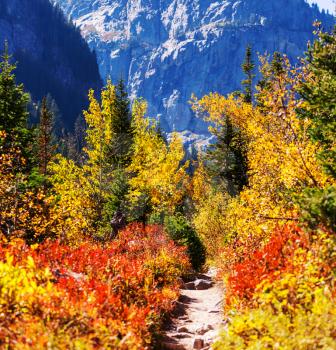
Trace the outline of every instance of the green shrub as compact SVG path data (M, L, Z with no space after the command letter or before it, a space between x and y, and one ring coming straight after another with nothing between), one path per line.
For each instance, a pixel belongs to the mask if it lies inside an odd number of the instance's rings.
M177 244L185 246L188 248L188 252L192 265L195 270L199 270L203 266L205 262L206 251L198 235L184 216L180 214L180 215L171 216L167 216L164 221L166 229L171 239L173 239Z
M313 229L317 227L321 224L327 228L336 231L336 186L330 186L324 189L313 188L305 190L298 200L299 203L303 212L303 221L309 224L309 226Z
M178 245L187 247L187 251L190 258L191 263L193 267L196 271L201 269L205 262L206 258L206 251L204 246L196 232L186 218L181 214L170 215L166 215L162 214L156 214L151 216L150 223L163 224L170 238L178 244Z

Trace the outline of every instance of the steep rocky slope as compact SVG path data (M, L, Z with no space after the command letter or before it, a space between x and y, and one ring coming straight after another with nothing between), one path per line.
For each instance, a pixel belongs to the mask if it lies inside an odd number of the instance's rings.
M87 93L90 87L100 87L101 81L95 55L90 49L78 30L67 20L61 10L54 8L48 0L0 0L0 48L3 52L3 44L6 39L9 45L9 50L17 64L17 75L18 81L23 82L27 90L31 93L33 100L37 101L49 93L55 100L63 117L65 125L71 128L75 119L86 105Z
M303 0L136 0L54 0L61 6L65 13L72 17L81 30L89 45L96 50L101 74L105 78L109 76L115 81L122 76L128 83L128 87L132 96L142 96L148 101L151 115L157 116L163 129L167 131L175 130L199 134L207 134L207 127L194 117L188 104L192 93L200 96L211 91L226 93L239 88L242 77L240 68L246 46L251 43L255 52L272 52L276 50L287 53L294 60L305 50L307 40L312 38L312 22L317 19L330 26L333 20L331 16L320 12L316 6L311 7Z

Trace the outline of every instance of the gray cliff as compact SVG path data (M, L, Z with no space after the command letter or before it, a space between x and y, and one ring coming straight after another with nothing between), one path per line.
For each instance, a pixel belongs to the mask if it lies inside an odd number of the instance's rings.
M285 53L294 60L304 52L308 40L312 39L313 21L318 19L330 27L334 17L318 11L317 5L312 7L302 0L128 0L55 0L80 28L83 35L97 54L101 74L104 79L110 77L114 82L121 77L125 79L132 97L144 97L149 103L149 115L157 117L163 130L170 132L174 130L183 132L186 139L196 137L207 137L207 126L193 115L188 102L193 92L198 97L212 91L226 93L239 89L242 78L241 67L247 45L252 45L254 51L259 53L279 51Z

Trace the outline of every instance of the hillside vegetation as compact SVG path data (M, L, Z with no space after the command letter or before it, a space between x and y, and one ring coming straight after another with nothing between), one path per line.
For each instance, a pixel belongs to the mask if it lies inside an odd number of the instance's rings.
M214 345L214 349L336 349L335 269L336 193L336 30L327 34L316 24L316 39L299 65L292 66L288 58L277 53L273 57L261 56L259 66L262 79L255 83L256 68L251 47L247 48L243 71L245 75L241 90L226 96L214 93L192 101L193 109L211 125L210 130L217 138L214 145L188 162L181 139L174 133L167 141L156 123L147 116L147 103L140 99L131 105L122 80L115 85L110 80L100 92L89 90L89 108L83 113L85 125L69 144L63 145L54 134L54 118L47 98L41 102L39 125L28 128L28 95L15 80L15 68L7 51L3 53L0 69L0 347L11 349L146 349L159 345L162 326L176 304L183 279L202 269L206 261L218 268L219 276L225 283L224 308L226 323L221 336Z

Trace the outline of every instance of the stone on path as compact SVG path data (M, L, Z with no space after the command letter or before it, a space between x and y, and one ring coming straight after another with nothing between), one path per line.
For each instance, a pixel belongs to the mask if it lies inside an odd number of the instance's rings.
M186 283L183 285L183 289L190 290L195 290L195 285L194 281Z
M213 286L213 282L211 280L201 279L197 279L197 280L190 282L186 283L183 285L183 289L188 290L205 290L209 289Z
M194 340L193 349L197 349L200 350L204 348L204 340L200 338L197 338Z
M212 309L214 310L210 310L209 313L212 314L220 313L220 310L216 309Z
M174 335L172 336L177 339L182 339L191 338L192 336L188 333L184 333L180 332L182 333L177 333Z
M205 325L197 329L196 330L196 334L201 335L203 335L212 330L214 330L214 327L211 325Z
M199 273L196 275L197 279L208 280L208 281L212 281L212 277L210 277L210 276L206 274Z
M162 348L168 350L186 350L185 346L182 344L175 343L169 342L163 342L161 345Z
M213 286L213 282L211 281L200 279L199 279L194 282L194 286L196 290L205 290L209 289Z
M189 331L187 327L185 326L180 326L182 327L178 327L177 330L178 333L189 333Z

